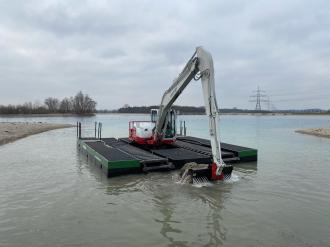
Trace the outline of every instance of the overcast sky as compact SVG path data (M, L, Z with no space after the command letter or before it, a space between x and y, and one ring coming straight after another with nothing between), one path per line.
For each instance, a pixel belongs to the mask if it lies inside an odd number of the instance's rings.
M27 101L42 102L45 97L52 96L60 98L73 95L80 90L88 94L98 102L98 109L113 109L125 105L142 105L159 104L162 94L169 86L193 53L196 46L201 45L212 53L215 65L217 96L220 107L254 108L254 104L249 101L249 97L258 86L269 96L273 106L279 109L290 108L306 108L315 107L330 109L330 0L320 0L226 1L99 1L66 0L60 1L51 0L41 1L10 1L0 0L0 104L15 104ZM202 93L200 82L193 81L176 103L184 105L203 105Z

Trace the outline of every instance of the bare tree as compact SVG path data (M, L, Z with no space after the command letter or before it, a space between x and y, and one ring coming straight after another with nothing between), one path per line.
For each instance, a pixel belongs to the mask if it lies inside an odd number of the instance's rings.
M50 98L46 98L44 102L45 104L48 108L50 112L57 112L59 108L59 100L57 98L49 97Z
M86 94L83 94L81 91L77 93L73 100L73 104L74 112L78 114L93 113L97 110L95 108L97 103Z
M59 111L63 113L67 113L72 112L73 108L73 100L72 98L70 99L66 97L61 101L59 108Z
M17 105L9 105L5 106L0 104L0 114L32 114L59 113L57 112L65 113L88 114L96 112L96 105L97 103L86 94L83 94L80 90L75 97L69 97L71 98L66 97L60 101L57 98L51 97L45 99L43 104L37 101L35 103L27 102L23 104Z

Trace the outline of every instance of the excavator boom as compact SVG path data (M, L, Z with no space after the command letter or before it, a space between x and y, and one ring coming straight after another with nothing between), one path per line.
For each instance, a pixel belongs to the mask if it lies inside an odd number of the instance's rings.
M220 175L224 164L221 157L221 152L219 130L218 126L219 122L218 108L216 99L213 60L211 55L201 47L197 47L195 52L182 71L179 75L173 82L169 89L164 94L162 98L158 113L158 119L155 125L154 138L155 142L160 142L165 132L168 113L172 105L192 79L196 79L201 78L206 113L209 119L209 132L212 150L213 161L216 166L216 175Z

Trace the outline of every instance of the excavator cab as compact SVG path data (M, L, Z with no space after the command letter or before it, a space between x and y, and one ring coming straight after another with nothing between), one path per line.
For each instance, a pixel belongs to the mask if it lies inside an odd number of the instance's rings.
M171 144L175 142L176 138L176 113L174 109L170 109L166 116L166 120L164 124L164 128L163 135L160 142L156 142L154 136L155 125L159 117L158 113L158 109L151 109L151 121L129 121L129 139L134 142L140 144L152 145L159 144Z
M157 122L158 118L158 109L151 109L151 121L155 123Z
M176 135L176 112L174 109L170 109L166 117L164 136L163 140L165 140L165 143L171 143L175 141ZM158 109L151 109L151 122L152 122L156 123L158 119Z

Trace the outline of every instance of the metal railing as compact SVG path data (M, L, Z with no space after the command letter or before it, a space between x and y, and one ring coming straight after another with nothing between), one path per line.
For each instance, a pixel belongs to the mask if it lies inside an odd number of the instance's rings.
M78 139L87 138L101 139L102 137L102 123L100 122L95 122L94 124L94 128L82 127L82 126L81 122L77 122L76 126L77 132L77 137ZM89 135L87 135L92 133L94 132L94 137Z

